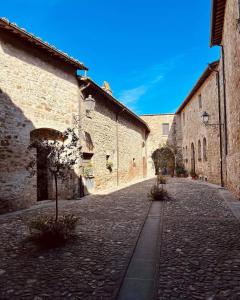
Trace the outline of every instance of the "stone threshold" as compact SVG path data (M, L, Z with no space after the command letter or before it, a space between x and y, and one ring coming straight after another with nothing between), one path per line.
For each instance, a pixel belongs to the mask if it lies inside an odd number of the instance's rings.
M156 296L157 287L156 282L159 267L160 245L162 222L162 206L165 202L156 201L151 204L149 212L141 232L135 249L118 294L117 300L153 300Z

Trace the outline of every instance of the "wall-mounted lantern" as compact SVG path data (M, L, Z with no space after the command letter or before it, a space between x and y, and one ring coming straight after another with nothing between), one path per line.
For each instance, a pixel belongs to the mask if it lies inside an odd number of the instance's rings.
M84 103L85 101L86 115L89 116L90 116L90 114L93 110L94 112L96 102L94 98L91 96L93 95L89 95L86 99L85 97Z
M207 125L209 121L209 114L205 111L204 111L201 117L202 117L202 122L203 120L204 125Z

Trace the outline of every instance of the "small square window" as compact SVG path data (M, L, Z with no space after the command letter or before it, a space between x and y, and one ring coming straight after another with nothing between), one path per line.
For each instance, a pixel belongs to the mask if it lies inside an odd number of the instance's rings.
M162 125L162 129L163 135L168 135L169 133L169 123L163 123Z

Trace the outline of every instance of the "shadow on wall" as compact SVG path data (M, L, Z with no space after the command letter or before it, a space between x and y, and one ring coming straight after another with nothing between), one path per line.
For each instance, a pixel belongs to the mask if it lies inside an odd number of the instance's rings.
M54 199L53 179L48 176L48 181L45 180L44 185L39 178L39 171L44 161L40 160L41 166L37 163L38 168L37 175L29 179L29 174L26 168L30 161L31 157L29 150L27 149L30 142L30 134L35 128L30 120L26 118L22 110L15 105L9 96L4 91L0 89L0 213L2 213L29 207L38 200L47 200L39 198L39 189L48 187L48 199ZM60 198L68 199L73 197L79 184L77 175L73 172L70 176L70 180L61 185L60 183L59 193Z
M26 207L36 201L36 196L34 190L36 187L36 178L29 179L27 170L25 168L29 162L27 153L27 149L30 139L30 131L34 129L32 122L26 118L21 109L16 106L11 99L8 94L4 93L4 91L0 89L0 213Z

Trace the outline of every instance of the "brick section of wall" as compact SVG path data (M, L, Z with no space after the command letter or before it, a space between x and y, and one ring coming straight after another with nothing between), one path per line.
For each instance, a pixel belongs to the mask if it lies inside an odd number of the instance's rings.
M239 21L240 17L239 12L238 1L234 0L227 0L226 4L224 26L222 43L224 47L226 90L227 125L228 151L226 158L226 167L227 187L239 197L240 197L240 25ZM221 62L221 76L223 71L222 68L222 57ZM221 98L223 102L223 92Z
M219 123L218 116L218 93L217 88L216 73L213 72L195 94L190 101L184 108L179 115L181 119L182 145L183 157L187 171L190 173L192 168L191 163L191 144L194 143L195 157L195 170L198 175L207 176L208 181L215 183L220 184L220 157L219 126L205 126L202 122L201 114L206 110L210 116L209 123L215 124ZM203 139L206 138L207 148L207 160L204 160L203 153ZM198 140L201 144L201 156L198 155ZM201 93L202 104L202 108L199 107L199 96Z
M30 140L30 133L33 129L40 128L52 128L62 131L72 124L72 114L78 111L78 105L80 98L80 94L77 81L75 77L74 71L63 65L65 71L57 67L53 61L34 55L37 53L32 54L32 50L27 48L27 45L20 45L14 39L13 41L8 38L0 37L0 66L1 70L0 75L0 131L1 144L0 147L0 211L7 211L27 207L36 202L36 177L29 179L28 173L25 169L29 161L29 156L27 150ZM60 197L72 197L73 193L73 188L69 186L69 189L60 189Z

